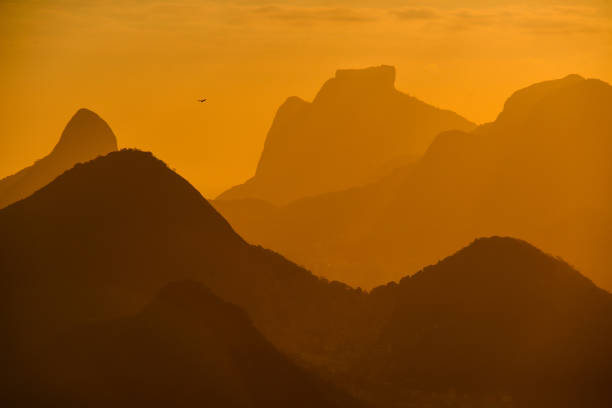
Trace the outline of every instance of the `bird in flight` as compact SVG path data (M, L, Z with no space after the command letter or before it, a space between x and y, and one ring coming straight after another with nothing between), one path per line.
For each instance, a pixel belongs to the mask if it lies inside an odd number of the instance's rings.
M204 98L205 99L198 99L198 102L202 103L208 100Z

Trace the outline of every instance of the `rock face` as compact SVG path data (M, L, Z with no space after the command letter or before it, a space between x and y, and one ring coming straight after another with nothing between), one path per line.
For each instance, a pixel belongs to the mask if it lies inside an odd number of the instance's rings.
M334 78L327 81L311 104L297 97L290 97L279 109L269 131L255 176L243 184L232 188L221 195L218 199L256 198L277 204L286 203L298 198L360 185L376 180L386 173L390 164L411 162L424 152L428 145L439 132L452 129L469 130L474 129L474 124L452 112L435 108L395 89L395 67L381 66L358 70L339 70Z
M248 242L272 248L319 275L365 287L373 287L435 262L451 251L466 244L478 236L504 235L522 238L549 252L561 255L604 288L612 288L612 258L608 255L612 234L612 161L612 87L602 81L571 75L564 78L535 84L512 94L495 122L483 125L471 132L455 131L443 132L434 140L420 161L371 186L299 200L279 208L265 208L250 201L216 201L215 206Z
M50 154L24 169L13 175L0 180L0 208L26 197L50 182L62 173L72 167L77 163L88 161L98 156L117 150L117 143L116 138L108 124L95 113L86 109L80 109L72 118L63 131L59 141Z

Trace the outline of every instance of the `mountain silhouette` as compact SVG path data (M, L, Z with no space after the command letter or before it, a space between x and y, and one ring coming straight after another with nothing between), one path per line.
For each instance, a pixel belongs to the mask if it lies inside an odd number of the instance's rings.
M88 161L98 156L102 156L117 149L116 137L106 122L93 112L86 109L79 109L71 119L63 131L59 141L50 154L39 160L15 174L0 180L0 208L26 197L47 184L66 170L78 163Z
M254 177L220 195L218 199L260 199L277 204L282 204L302 197L340 190L374 181L399 164L413 161L424 152L435 136L441 131L454 129L471 130L475 125L453 112L433 107L395 89L395 68L389 65L358 70L339 70L334 78L327 80L311 104L297 97L290 97L279 109L267 136L262 154Z
M74 167L29 197L0 210L0 268L3 272L0 303L2 324L10 335L3 336L0 349L16 371L27 371L36 364L36 352L70 328L88 321L109 320L136 313L163 287L171 281L189 279L204 283L218 296L246 309L257 328L282 351L314 358L346 360L357 353L373 335L372 328L379 327L377 308L370 307L365 293L338 282L330 282L319 278L269 250L248 245L190 184L149 153L131 150L122 150Z
M162 402L176 395L172 387L179 383L187 401L198 396L192 376L213 365L219 375L206 382L217 391L208 403L235 404L291 398L291 393L267 394L269 381L281 381L300 395L308 389L315 405L329 402L343 405L346 397L325 383L331 382L359 398L382 406L421 405L442 407L455 397L469 407L501 398L505 406L565 406L606 406L611 394L605 383L610 374L610 296L566 264L521 241L508 238L482 238L455 255L412 276L365 293L341 283L321 279L269 250L247 244L192 186L149 153L125 149L74 167L29 197L0 210L0 290L0 323L6 332L0 339L0 357L3 362L0 395L57 396L59 402L88 397L70 393L79 388L94 395L103 385L132 390L127 394L135 405L150 397ZM316 371L323 382L286 363L275 351L253 353L254 347L264 347L257 330L279 351ZM231 365L221 363L236 350L248 350L249 358ZM205 284L214 295L245 310L255 329L236 307L220 303L200 286ZM96 401L115 405L117 394L108 393ZM259 361L273 370L253 377ZM39 381L46 386L38 394L29 392ZM189 345L211 345L195 351ZM283 366L288 371L277 380ZM253 388L263 392L255 398Z
M504 401L514 403L506 406L549 407L607 407L612 403L609 381L612 375L612 295L599 288L564 262L545 254L522 240L494 237L477 240L457 253L401 281L398 287L398 304L392 317L381 334L376 347L363 364L370 378L377 379L381 399L402 400L407 384L426 393L455 390L453 403L460 407L461 395L488 395L488 406L501 406Z
M608 178L612 170L609 158L612 154L612 87L605 82L572 75L565 78L536 84L518 91L509 98L496 121L481 126L470 132L450 131L439 134L420 160L369 186L299 200L281 207L263 212L249 201L215 201L215 206L246 240L277 251L320 275L368 288L399 278L410 271L435 262L478 236L504 235L522 238L551 253L558 253L605 288L612 288L612 261L608 255L608 243L612 238L612 186Z
M46 347L38 362L37 383L22 398L29 406L148 407L182 407L205 406L228 407L359 407L363 406L313 375L299 368L278 351L256 330L243 310L216 297L203 285L191 280L168 284L137 314L114 320L89 323L76 326L60 336L56 342Z

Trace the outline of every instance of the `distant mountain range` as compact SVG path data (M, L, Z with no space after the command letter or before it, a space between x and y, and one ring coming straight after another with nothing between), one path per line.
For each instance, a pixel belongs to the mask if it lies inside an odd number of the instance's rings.
M506 235L522 238L552 253L558 253L606 288L612 288L612 265L608 245L612 240L612 161L612 87L602 81L571 75L562 79L539 83L518 91L509 98L496 121L482 125L470 132L450 131L439 134L421 159L368 186L301 199L282 206L267 205L252 199L215 201L214 205L241 235L250 242L272 248L319 275L368 288L396 279L425 265L433 263L479 236Z
M55 178L78 163L88 161L98 156L102 156L117 149L117 143L116 138L108 124L95 113L86 109L80 109L71 119L62 133L59 141L50 154L39 160L15 174L0 180L0 209L10 204L26 197L47 184Z
M474 124L453 112L436 108L395 89L395 68L390 65L357 70L339 70L334 78L327 80L311 104L297 97L290 97L279 109L267 136L262 154L254 177L220 195L219 199L234 199L253 198L281 204L306 196L340 190L373 182L402 164L413 162L425 151L437 134L443 131L455 129L468 131L474 128Z
M435 266L367 293L316 277L273 252L247 244L191 185L150 154L125 149L74 167L31 196L0 210L1 323L5 334L0 339L2 367L1 392L24 402L34 394L27 392L40 380L49 387L41 397L114 404L160 402L204 401L229 406L348 406L358 404L328 383L333 382L357 398L391 408L413 404L441 407L450 402L471 406L608 407L612 401L607 381L612 373L612 295L594 285L566 263L537 250L526 242L508 238L480 239ZM239 309L218 300L215 295L244 309L254 324L254 329ZM317 369L321 381L297 365ZM273 348L295 358L292 363ZM258 331L275 346L270 346Z

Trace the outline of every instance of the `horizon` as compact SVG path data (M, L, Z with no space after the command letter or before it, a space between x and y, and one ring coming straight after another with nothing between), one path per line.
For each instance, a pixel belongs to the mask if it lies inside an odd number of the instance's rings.
M278 108L290 95L311 101L322 86L339 69L392 65L397 69L396 89L442 109L449 109L478 124L493 121L512 92L531 84L575 74L612 83L612 6L606 1L507 1L499 2L473 1L458 3L448 0L425 3L414 1L357 2L304 0L296 3L244 1L229 2L184 0L177 2L44 2L27 0L0 3L0 22L6 35L0 40L0 54L6 62L0 69L6 91L0 111L3 159L0 163L0 177L8 176L50 152L69 118L81 107L93 110L109 123L122 146L153 151L184 175L209 199L254 175L267 132ZM209 99L203 105L195 101L200 98Z

